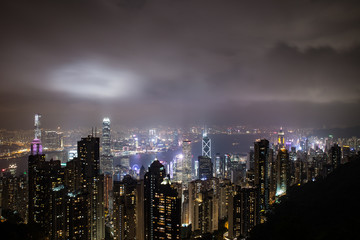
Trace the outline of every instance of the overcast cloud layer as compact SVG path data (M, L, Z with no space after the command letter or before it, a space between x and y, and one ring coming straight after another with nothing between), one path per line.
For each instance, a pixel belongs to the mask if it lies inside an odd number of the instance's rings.
M360 125L360 1L300 1L184 0L52 0L34 1L2 0L0 4L0 98L0 128L31 128L34 113L42 113L45 127L71 127L98 125L102 118L109 115L114 124L147 125L162 123L172 124L205 123L301 126L307 127Z

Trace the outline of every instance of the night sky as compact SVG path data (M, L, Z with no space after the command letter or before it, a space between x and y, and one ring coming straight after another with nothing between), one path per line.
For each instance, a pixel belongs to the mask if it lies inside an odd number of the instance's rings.
M161 124L180 125L192 123L221 124L248 124L262 126L326 127L359 125L360 113L360 1L304 0L284 1L200 0L0 0L0 128L14 129L19 128L28 129L32 127L34 113L41 113L44 127L50 128L60 126L66 128L99 125L103 117L109 116L115 125L139 126Z

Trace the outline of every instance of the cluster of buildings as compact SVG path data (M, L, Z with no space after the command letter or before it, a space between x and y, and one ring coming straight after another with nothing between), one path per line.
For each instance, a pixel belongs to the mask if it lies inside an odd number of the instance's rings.
M110 120L106 117L103 122L101 139L93 134L82 138L77 143L77 150L72 159L65 163L47 158L43 151L39 121L39 114L35 118L35 138L31 144L31 152L28 158L28 171L20 175L13 172L1 173L0 190L1 210L8 209L18 213L25 224L38 224L49 239L135 239L142 240L165 239L208 239L215 236L227 239L238 239L247 237L254 226L265 222L270 206L288 192L291 186L297 186L324 177L336 168L359 155L354 150L343 143L339 145L329 137L324 143L324 147L305 145L301 151L285 143L285 132L281 129L278 133L276 142L272 143L265 139L257 139L247 156L232 154L212 154L211 140L205 130L202 139L202 154L193 162L191 140L182 140L182 154L178 155L171 163L165 165L155 158L148 169L142 168L137 176L126 175L120 179L115 177L116 169L113 162ZM55 140L57 135L53 134Z

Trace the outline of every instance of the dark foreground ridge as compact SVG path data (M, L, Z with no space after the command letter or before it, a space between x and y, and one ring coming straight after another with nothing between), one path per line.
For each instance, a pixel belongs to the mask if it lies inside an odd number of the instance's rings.
M306 184L300 187L296 187L292 188L288 195L282 199L280 204L276 205L268 217L267 223L255 227L251 234L250 240L266 239L269 240L273 239L282 240L280 239L293 240L300 239L305 240L314 239L318 240L323 239L359 239L360 213L359 207L360 199L360 160L357 159L343 165L330 174L323 180L318 181Z

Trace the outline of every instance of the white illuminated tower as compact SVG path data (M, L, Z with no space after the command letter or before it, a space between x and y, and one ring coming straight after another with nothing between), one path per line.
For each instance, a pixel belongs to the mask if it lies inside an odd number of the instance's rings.
M40 130L41 125L40 118L41 120L41 115L39 114L35 114L34 125L35 139L41 139L41 128Z
M41 136L40 122L41 116L40 114L35 114L34 125L34 132L35 137L31 144L31 155L41 155L42 153L42 151Z
M107 174L112 174L113 172L113 157L111 154L111 143L110 124L110 120L109 118L105 118L103 119L102 130L102 142L101 140L102 145L101 164L101 172Z
M202 156L206 157L211 158L211 139L207 136L207 132L205 128L203 135L202 142Z

